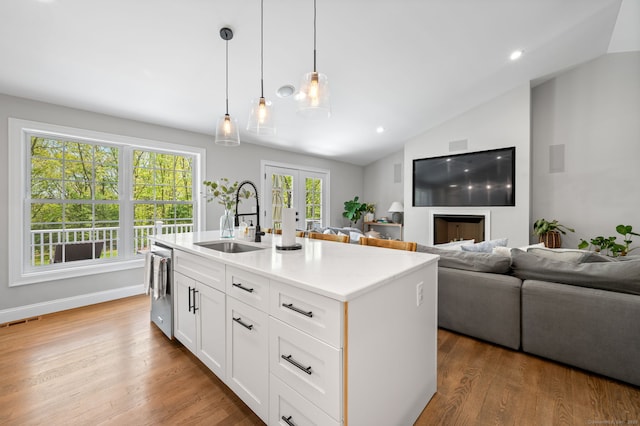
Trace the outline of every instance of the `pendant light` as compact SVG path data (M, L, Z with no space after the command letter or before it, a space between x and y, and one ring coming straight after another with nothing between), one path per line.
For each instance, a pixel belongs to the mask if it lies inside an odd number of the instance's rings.
M313 72L307 73L303 76L299 92L297 98L298 103L297 108L299 114L309 118L325 118L330 116L329 90L328 81L326 74L318 73L316 68L316 0L314 0L314 13L313 36L314 40L313 61Z
M220 30L220 35L222 39L226 41L226 112L224 116L218 119L218 122L216 127L215 142L217 144L227 146L236 146L240 145L239 131L236 118L230 118L228 104L229 106L228 85L228 41L233 38L233 31L230 29L225 27Z
M261 16L260 14L261 24L260 69L261 89L261 93L260 97L252 101L250 113L247 125L247 131L260 135L274 135L276 132L273 115L273 108L271 102L266 100L264 96L264 80L263 76L264 66L264 38L263 23L264 19L263 6L264 0L261 0Z

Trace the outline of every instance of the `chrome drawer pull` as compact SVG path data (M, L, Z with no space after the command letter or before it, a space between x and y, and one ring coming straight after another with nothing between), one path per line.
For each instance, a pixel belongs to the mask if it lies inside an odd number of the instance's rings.
M284 356L286 355L281 355L281 358L287 361L293 365L311 376L312 372L311 370L312 368L311 366L307 367L304 367L304 366L293 359L292 360L292 355Z
M311 318L312 316L313 318L313 313L312 311L306 312L292 305L294 304L291 303L287 304L283 303L282 306L289 309L306 316Z
M252 330L253 326L254 325L248 325L244 323L241 319L241 317L237 317L239 318L233 318L233 320L249 330Z
M255 290L253 288L249 288L245 287L240 283L237 283L233 282L232 285L233 286L248 292L251 293Z
M287 417L283 416L280 418L290 426L296 426L294 422L292 421L291 420L292 416Z

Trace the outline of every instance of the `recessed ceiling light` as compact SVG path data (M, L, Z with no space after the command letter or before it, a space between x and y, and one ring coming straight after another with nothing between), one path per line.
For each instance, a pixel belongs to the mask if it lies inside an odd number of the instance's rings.
M510 56L510 60L514 61L518 59L522 56L523 52L522 50L516 50L512 52Z
M379 126L376 128L376 132L379 133L379 134L384 132L385 131L384 127L380 126Z
M292 85L284 85L279 88L276 91L277 96L281 98L285 98L290 96L294 94L296 88Z

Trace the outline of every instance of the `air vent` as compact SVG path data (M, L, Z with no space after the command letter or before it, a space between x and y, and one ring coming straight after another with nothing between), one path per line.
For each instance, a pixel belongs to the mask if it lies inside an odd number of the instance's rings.
M39 316L35 317L33 317L19 320L2 324L0 324L0 328L6 327L10 327L15 325L24 324L31 322L40 320L42 318Z

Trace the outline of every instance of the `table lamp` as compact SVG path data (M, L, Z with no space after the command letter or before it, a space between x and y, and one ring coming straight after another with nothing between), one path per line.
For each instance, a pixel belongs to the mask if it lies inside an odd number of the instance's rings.
M404 211L402 203L397 201L394 201L389 208L388 211L392 213L392 222L402 224L403 215L403 211Z

